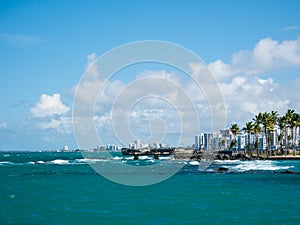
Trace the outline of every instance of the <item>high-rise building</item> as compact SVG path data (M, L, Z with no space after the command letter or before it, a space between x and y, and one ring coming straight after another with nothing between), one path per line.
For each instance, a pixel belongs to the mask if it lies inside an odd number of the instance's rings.
M244 150L246 145L246 135L244 134L238 134L237 137L237 150Z
M267 144L266 139L264 134L262 134L261 136L260 134L259 141L259 145L258 149L261 150L266 150L267 146Z
M201 150L204 149L205 143L204 134L202 133L198 134L200 135L195 136L195 149Z

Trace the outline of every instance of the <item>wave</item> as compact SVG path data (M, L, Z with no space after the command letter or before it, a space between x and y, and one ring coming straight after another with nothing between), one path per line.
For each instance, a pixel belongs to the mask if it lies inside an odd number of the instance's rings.
M69 164L69 160L56 159L51 161L48 163L55 164L64 165L65 164Z
M153 160L153 157L145 156L139 156L139 160Z
M16 158L7 158L0 162L0 167L26 166L30 166L34 167L43 166L60 165L64 166L73 165L85 165L89 164L92 165L100 162L115 163L123 163L132 165L139 166L151 165L157 163L174 163L173 157L161 157L157 160L150 156L139 156L139 160L134 160L133 156L116 156L109 158L99 158L95 157L87 158L78 158L82 155L75 156L77 157L71 157L51 158L47 157L41 158L27 158L27 161ZM272 171L289 170L292 168L299 170L299 163L295 162L286 163L287 161L257 160L250 161L232 160L215 160L207 169L206 171L211 172L219 171L218 168L226 168L228 173L239 173L255 171ZM189 160L183 161L174 160L178 163L182 163L185 168L184 169L189 169L196 172L201 162Z
M190 164L188 165L198 166L201 164L197 161L192 161L188 163Z
M124 158L123 157L115 156L115 157L111 159L115 160L123 160Z
M2 161L1 160L0 165L10 165L15 164L9 161Z
M286 166L276 165L276 161L262 160L249 161L229 160L224 161L218 160L217 159L214 163L215 166L223 167L229 169L229 172L238 172L257 171L268 171L285 170L290 169L295 167L293 166Z

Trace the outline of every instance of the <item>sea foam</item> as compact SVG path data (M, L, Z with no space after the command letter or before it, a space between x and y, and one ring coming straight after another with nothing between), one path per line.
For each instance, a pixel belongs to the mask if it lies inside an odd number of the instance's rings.
M61 165L65 164L69 164L69 161L68 160L56 159L52 161L49 162L52 164L57 164Z
M223 161L219 160L217 160L213 162L215 163L213 164L224 167L229 169L229 171L236 172L256 171L273 171L277 170L288 169L293 168L293 166L284 166L276 165L276 162L268 160L259 160L249 161L231 160L227 160Z

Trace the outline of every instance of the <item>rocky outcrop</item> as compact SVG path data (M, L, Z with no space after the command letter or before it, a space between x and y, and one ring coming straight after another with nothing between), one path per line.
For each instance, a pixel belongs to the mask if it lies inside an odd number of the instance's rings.
M291 170L288 170L284 171L276 171L273 173L282 174L300 174L300 172L296 172Z

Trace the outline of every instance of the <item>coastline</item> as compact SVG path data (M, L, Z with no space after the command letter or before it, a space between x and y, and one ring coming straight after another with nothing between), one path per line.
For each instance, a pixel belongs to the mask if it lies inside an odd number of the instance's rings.
M265 154L261 154L258 156L254 153L251 158L249 155L244 155L244 154L240 152L238 153L234 153L230 151L216 151L210 156L213 157L215 161L216 160L241 160L245 161L250 160L294 160L300 160L300 155L298 154L292 155L294 154L282 155L278 155L266 156ZM174 154L174 158L177 159L183 159L188 160L200 161L203 155L203 152L191 152L191 150L182 151L182 150L179 152L175 151Z

